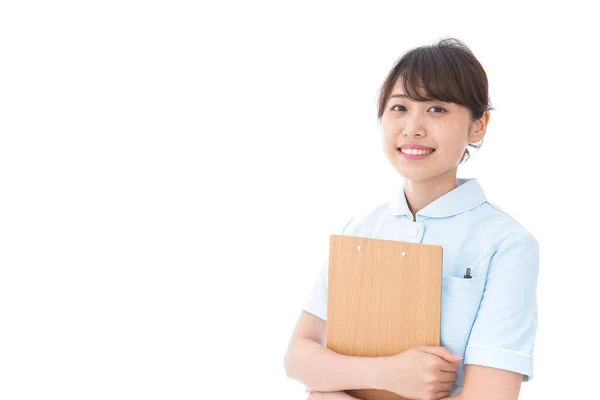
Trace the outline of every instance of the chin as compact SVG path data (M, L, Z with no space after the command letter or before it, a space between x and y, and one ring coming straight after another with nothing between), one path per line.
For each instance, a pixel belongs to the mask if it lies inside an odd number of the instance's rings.
M390 159L392 165L397 172L405 179L412 181L423 181L438 178L444 175L450 174L453 169L456 173L457 166L445 165L435 162L428 165L422 165L414 164L410 161L406 162L397 158Z
M428 174L421 172L422 173L414 172L408 172L400 171L398 170L399 173L404 179L412 181L424 181L435 177L437 175L433 174Z
M440 165L433 165L428 168L421 166L408 166L402 163L395 163L393 165L396 171L405 179L412 181L424 181L437 178L450 174L453 168L440 168Z

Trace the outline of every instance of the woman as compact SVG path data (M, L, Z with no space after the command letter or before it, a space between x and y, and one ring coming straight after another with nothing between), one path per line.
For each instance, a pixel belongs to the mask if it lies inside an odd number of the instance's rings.
M536 291L539 265L539 250L537 240L509 215L487 200L477 180L457 178L457 167L469 157L468 146L478 148L485 135L490 116L487 75L467 46L455 39L445 39L433 45L416 48L403 55L391 70L380 91L378 114L382 129L386 156L404 180L396 196L363 215L352 218L341 234L438 245L443 246L441 347L421 346L390 357L354 357L338 354L324 346L327 315L327 260L294 330L284 361L288 377L299 380L309 388L309 399L353 399L343 391L351 389L377 389L390 391L404 397L418 399L443 399L447 398L517 400L521 383L533 378L533 351L537 325Z

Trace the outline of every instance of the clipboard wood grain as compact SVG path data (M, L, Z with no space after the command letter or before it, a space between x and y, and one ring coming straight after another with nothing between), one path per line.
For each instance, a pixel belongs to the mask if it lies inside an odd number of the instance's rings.
M442 263L443 250L441 246L343 235L330 235L326 346L340 354L352 356L373 357L390 356L421 345L439 346L441 327ZM404 398L391 392L369 389L347 390L350 395L363 400L399 400Z

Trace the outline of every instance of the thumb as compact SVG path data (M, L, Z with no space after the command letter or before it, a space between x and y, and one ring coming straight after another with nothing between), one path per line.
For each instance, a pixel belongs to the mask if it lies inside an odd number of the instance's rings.
M417 349L426 353L437 356L449 362L458 362L464 358L460 356L453 353L448 349L444 347L438 346L421 346Z

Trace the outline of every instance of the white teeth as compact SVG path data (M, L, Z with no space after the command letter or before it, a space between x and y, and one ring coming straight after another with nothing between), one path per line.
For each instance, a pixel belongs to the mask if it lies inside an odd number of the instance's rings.
M413 155L422 155L431 153L433 151L432 149L428 150L414 149L409 149L403 148L401 149L400 149L402 153Z

